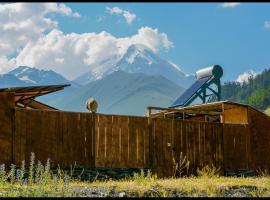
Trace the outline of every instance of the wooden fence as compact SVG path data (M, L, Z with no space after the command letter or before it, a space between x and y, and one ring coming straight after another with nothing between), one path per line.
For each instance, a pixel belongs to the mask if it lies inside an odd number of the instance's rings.
M23 160L29 163L31 152L34 152L38 160L45 162L49 157L52 164L58 165L56 164L67 166L71 164L94 166L95 162L94 149L94 116L90 114L86 113L61 112L55 111L33 110L25 109L15 109L15 126L13 159L16 164L18 164Z
M187 121L177 121L169 119L154 119L153 121L154 161L154 170L159 174L164 174L165 176L169 176L173 175L174 171L173 169L175 164L173 162L173 158L177 164L182 163L180 159L186 157L186 161L190 161L189 168L189 173L196 173L196 169L203 166L207 165L211 165L223 167L223 144L222 142L223 128L222 124L201 122Z
M134 168L143 168L149 165L149 134L148 129L147 118L143 117L107 115L97 114L96 119L96 124L95 128L96 132L95 140L96 154L96 166L104 167L127 168L125 167Z
M16 108L15 110L13 104L1 104L0 111L0 148L1 152L0 161L3 163L14 163L18 166L23 159L29 164L31 152L35 153L37 159L43 162L50 158L52 165L68 166L76 164L86 166L116 168L150 168L160 176L172 176L175 172L175 163L180 162L180 156L185 157L190 163L188 172L195 173L197 168L207 165L213 165L217 167L221 167L222 172L226 169L247 169L251 166L257 166L250 161L255 161L254 156L251 152L251 143L249 125L211 123L207 122L189 121L155 118L149 121L147 117L124 116L84 113L22 109ZM5 95L6 100L11 100L11 96Z

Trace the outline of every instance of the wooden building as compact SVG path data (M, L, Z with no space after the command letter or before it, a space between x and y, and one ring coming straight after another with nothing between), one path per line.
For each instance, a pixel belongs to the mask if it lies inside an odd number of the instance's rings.
M148 115L152 118L172 118L182 120L202 121L207 122L215 122L229 124L247 124L251 123L252 117L255 113L263 116L268 117L266 114L259 111L251 106L230 101L219 101L217 102L208 103L202 104L192 105L175 109L156 107L148 107ZM158 110L158 112L153 113L154 110Z

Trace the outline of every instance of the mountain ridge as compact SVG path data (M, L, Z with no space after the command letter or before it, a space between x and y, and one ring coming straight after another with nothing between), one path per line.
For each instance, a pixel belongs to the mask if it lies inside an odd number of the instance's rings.
M60 99L54 104L61 107L61 109L81 111L87 111L85 107L85 102L88 98L92 97L96 99L99 105L98 112L114 114L124 114L141 115L145 114L146 107L150 105L159 106L168 106L185 90L171 81L161 76L149 76L142 73L129 73L121 71L117 71L101 79L97 80L86 85L79 91L76 92L69 96L64 97L62 98L67 100L63 103L62 99ZM125 106L124 110L121 105Z

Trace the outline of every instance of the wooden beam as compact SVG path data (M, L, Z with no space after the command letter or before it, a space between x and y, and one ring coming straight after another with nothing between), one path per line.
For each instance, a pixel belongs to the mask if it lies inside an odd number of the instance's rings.
M182 112L180 111L179 113L195 114L199 114L210 115L219 115L223 114L223 112L213 111L192 111L186 110L188 111L182 111ZM175 111L171 112L165 113L163 114L168 115L176 113L178 112Z
M59 110L55 108L40 102L33 99L29 99L25 100L19 103L26 106L30 108L36 109L49 110Z
M167 111L166 113L166 111L154 113L153 112L152 116L158 116L169 115L175 113L181 113L185 114L183 113L192 114L198 114L213 115L219 115L223 114L223 112L208 110L210 111L204 110L178 110L174 111Z

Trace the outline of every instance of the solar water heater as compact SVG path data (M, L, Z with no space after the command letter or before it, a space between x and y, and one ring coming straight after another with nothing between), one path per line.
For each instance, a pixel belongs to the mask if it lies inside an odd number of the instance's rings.
M198 100L202 100L202 103L207 103L216 101L220 101L221 95L221 89L220 78L221 78L223 74L223 70L221 66L217 65L214 65L209 67L201 69L196 72L196 82L191 85L180 97L175 100L175 102L168 108L182 107L190 105L194 102Z

